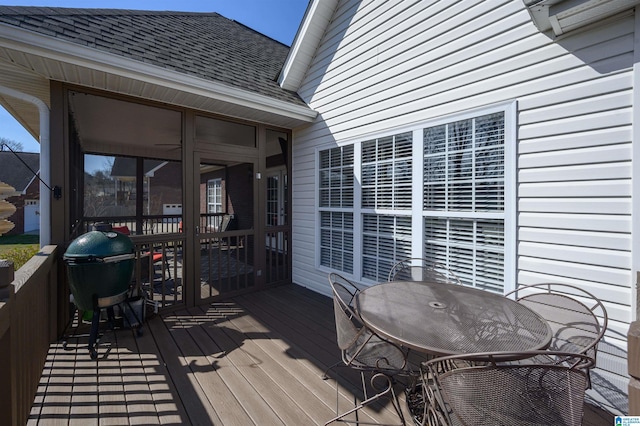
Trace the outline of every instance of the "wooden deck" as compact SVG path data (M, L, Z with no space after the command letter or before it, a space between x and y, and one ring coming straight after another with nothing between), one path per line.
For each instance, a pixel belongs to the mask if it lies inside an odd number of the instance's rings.
M61 343L52 344L32 410L28 425L142 425L165 424L222 425L303 425L322 424L334 415L336 397L334 380L321 380L322 372L341 358L336 345L332 300L300 287L288 285L161 317L155 316L146 322L141 337L129 329L106 332L101 341L98 360L91 360L86 349L86 339L69 343L66 350ZM351 403L359 377L346 369L340 369L341 409L345 410ZM396 421L391 405L370 408L364 413L373 421L382 423ZM584 425L613 425L613 416L588 407ZM412 421L407 412L408 425Z

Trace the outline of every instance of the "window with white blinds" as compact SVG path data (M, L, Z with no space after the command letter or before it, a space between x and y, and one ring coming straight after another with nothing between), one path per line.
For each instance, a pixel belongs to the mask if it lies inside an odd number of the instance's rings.
M320 238L319 242L320 250L320 265L336 270L353 274L354 267L353 254L354 245L353 241L354 219L353 209L354 203L354 145L349 145L325 150L319 152L319 188L318 201L320 213Z
M362 143L362 208L393 209L403 209L410 210L412 206L412 132L367 141Z
M320 164L319 173L320 177L319 194L319 204L321 208L326 207L353 207L354 203L354 148L352 144L348 146L333 148L328 150L320 151Z
M388 277L391 268L397 261L411 257L411 216L402 216L375 214L366 214L362 214L363 222L363 243L362 266L362 277L377 281L385 281Z
M424 129L424 183L423 204L424 224L424 257L446 265L456 273L465 284L489 290L501 291L504 283L504 222L505 200L505 117L503 111Z
M338 212L320 211L320 265L344 272L353 273L353 213L349 212Z
M377 282L386 280L391 266L402 258L422 257L448 266L467 285L500 292L504 287L506 262L512 279L513 242L504 235L512 235L515 195L514 184L506 191L505 181L515 176L514 135L515 102L493 107L479 113L459 114L456 119L443 119L375 138L369 138L339 147L319 151L319 178L320 266L353 273L353 279ZM505 244L509 249L509 256L505 256Z

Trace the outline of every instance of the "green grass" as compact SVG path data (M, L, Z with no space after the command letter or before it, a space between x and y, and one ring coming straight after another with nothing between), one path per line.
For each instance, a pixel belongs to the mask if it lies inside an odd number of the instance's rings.
M14 265L14 270L18 270L28 260L39 251L39 235L7 235L5 236L0 236L0 259L5 259L13 261Z

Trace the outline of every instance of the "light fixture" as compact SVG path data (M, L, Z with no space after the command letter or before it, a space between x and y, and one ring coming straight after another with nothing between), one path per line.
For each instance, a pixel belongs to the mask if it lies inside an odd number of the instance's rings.
M629 11L639 4L640 0L523 0L524 3L531 16L534 23L539 30L543 32L547 31L551 29L556 36L564 34L570 31L604 19L622 12Z

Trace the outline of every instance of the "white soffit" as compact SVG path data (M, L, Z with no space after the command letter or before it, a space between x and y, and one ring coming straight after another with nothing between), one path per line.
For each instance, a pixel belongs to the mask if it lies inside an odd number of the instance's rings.
M332 18L339 0L312 0L309 4L295 38L278 81L281 87L287 90L296 91L298 90L320 43Z

